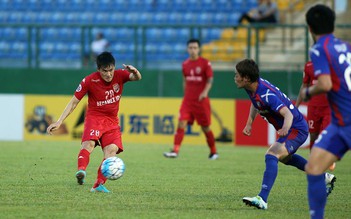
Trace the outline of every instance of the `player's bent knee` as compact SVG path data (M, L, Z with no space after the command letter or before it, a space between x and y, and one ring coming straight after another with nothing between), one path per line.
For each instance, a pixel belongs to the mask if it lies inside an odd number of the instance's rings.
M309 163L307 163L305 167L305 171L307 174L314 175L319 175L325 172L325 170L323 170L320 166Z
M95 146L95 142L93 141L86 141L82 142L82 149L85 149L89 151L90 152L92 152Z
M106 158L115 156L118 150L118 147L114 144L110 144L112 145L109 145L103 148L104 156Z

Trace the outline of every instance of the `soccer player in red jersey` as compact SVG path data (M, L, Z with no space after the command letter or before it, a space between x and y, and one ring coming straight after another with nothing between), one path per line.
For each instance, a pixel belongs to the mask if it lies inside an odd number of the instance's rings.
M183 62L182 67L183 77L184 97L180 109L178 126L174 138L174 146L172 152L165 152L164 156L168 158L176 158L178 155L184 135L187 124L193 124L195 119L200 126L206 137L207 143L210 149L209 159L214 160L218 159L218 155L216 149L214 135L210 128L211 120L211 109L208 94L212 86L213 80L213 73L211 63L207 60L200 56L200 41L196 39L190 39L187 43L187 49L189 54L189 58Z
M331 117L331 113L326 94L315 96L309 100L308 104L308 108L307 119L309 127L310 135L310 148L312 147L320 132L326 128L329 125ZM311 61L310 61L305 64L304 71L303 82L300 90L307 87L311 86L317 82L317 78L314 76L313 65ZM302 101L301 92L300 92L297 99L296 104L297 109Z
M331 111L328 102L326 94L323 94L312 97L309 101L308 104L307 119L309 127L310 137L310 150L313 145L321 131L325 129L330 123L331 119ZM305 64L304 68L303 81L301 87L300 92L297 98L296 105L297 109L299 107L302 101L301 92L302 89L316 84L318 79L314 76L314 72L313 65L311 61L310 61ZM335 162L329 169L334 171L335 166Z
M53 123L47 128L47 132L51 134L60 127L63 122L74 110L82 98L87 94L88 96L88 106L85 118L84 127L84 132L82 138L82 146L78 156L78 171L76 175L77 180L80 185L84 184L86 173L85 171L89 163L89 158L96 145L100 145L104 155L104 160L117 154L123 151L123 148L118 117L119 104L122 94L124 84L128 81L136 81L141 80L141 74L136 68L131 65L124 65L124 69L115 70L115 60L111 53L104 52L97 56L96 62L97 66L97 71L89 75L82 80L75 92L73 97L67 105L57 122ZM98 169L97 179L90 192L110 192L103 186L107 179L103 176L100 169L101 164Z

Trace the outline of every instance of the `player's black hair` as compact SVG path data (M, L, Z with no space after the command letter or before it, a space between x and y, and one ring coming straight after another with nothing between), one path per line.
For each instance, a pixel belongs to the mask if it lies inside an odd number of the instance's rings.
M97 56L96 61L97 67L98 69L110 66L112 65L115 66L115 60L113 56L110 52L104 51L106 52L103 52Z
M197 43L200 48L201 46L201 44L199 40L197 39L191 38L193 39L188 40L187 42L187 46L191 43Z
M332 33L334 31L335 23L335 13L332 9L327 6L319 4L317 4L309 9L306 14L306 21L312 32L317 35L326 34Z
M259 70L258 66L253 59L245 59L236 64L236 68L238 75L239 73L241 77L245 78L245 77L249 79L251 82L255 82L258 81L259 77Z

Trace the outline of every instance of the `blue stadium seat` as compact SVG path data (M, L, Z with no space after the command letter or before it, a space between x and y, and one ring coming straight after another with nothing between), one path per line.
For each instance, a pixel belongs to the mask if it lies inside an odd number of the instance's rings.
M178 30L180 29L174 28L164 28L166 29L161 29L162 35L162 40L167 41L176 41L178 38Z
M94 13L92 12L83 12L79 14L79 23L84 24L91 24L93 21L94 17Z
M146 40L149 41L159 41L163 39L161 39L162 35L162 30L159 28L150 28L146 29Z
M51 14L53 13L47 12L40 12L38 16L37 17L37 21L35 22L40 23L51 23L53 15Z
M11 47L8 42L9 41L0 41L0 53L3 54L9 54L10 52Z
M23 16L22 21L22 23L26 23L31 24L36 23L38 14L38 12L28 12L24 15L26 16Z
M3 23L7 23L9 19L10 15L11 14L3 11L0 13L0 22Z
M239 19L241 15L241 13L239 12L235 12L237 13L231 13L228 17L228 23L232 25L238 24Z
M102 12L98 12L100 13L96 13L93 19L93 22L97 24L111 23L110 22L110 14L108 13Z
M9 22L12 23L21 23L23 21L24 13L22 12L12 12L9 17Z
M163 12L158 12L160 13L156 13L154 16L153 23L156 24L163 24L167 23L168 19L168 14Z
M55 45L55 49L54 47L55 53L60 54L65 54L69 52L69 43L61 42L56 42Z
M220 24L224 24L228 22L228 15L225 13L216 13L213 18L213 22L212 23L217 25Z
M184 41L184 44L190 37L190 29L188 28L180 28L177 33L178 33L178 38L177 36L178 41Z
M195 24L196 20L195 21L195 16L193 12L188 12L184 14L183 14L182 18L182 22L185 24Z
M140 13L138 17L138 23L143 24L152 24L154 14L149 12L140 12Z
M39 53L42 57L43 56L47 57L55 52L55 43L51 42L42 42L41 44L40 42L39 49Z
M59 29L57 28L43 28L41 29L40 30L40 39L47 41L55 41L59 39L60 38Z
M168 22L171 24L178 24L182 23L182 20L183 14L178 12L172 12L168 14Z
M212 13L202 12L203 13L199 13L197 17L197 22L195 23L202 24L210 24L212 23L212 19L213 17Z
M123 23L124 18L124 14L122 13L115 12L111 14L111 12L109 18L109 23L118 24L119 24Z
M137 13L132 12L124 14L124 22L127 24L135 24L137 23L139 14Z
M16 28L6 28L2 29L2 39L13 40L15 40L17 38L16 33Z
M81 39L81 32L80 28L60 28L59 31L59 39L66 41L80 41Z
M26 41L28 37L28 29L26 28L16 28L16 39L22 41Z
M13 54L18 58L22 59L27 57L27 44L23 42L13 42L11 46L11 54Z

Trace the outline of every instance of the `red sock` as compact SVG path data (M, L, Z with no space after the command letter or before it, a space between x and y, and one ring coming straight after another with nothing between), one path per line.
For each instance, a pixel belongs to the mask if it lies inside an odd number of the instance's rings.
M205 134L207 142L208 145L210 149L210 153L213 154L217 153L216 151L215 140L213 132L211 130L207 132L205 132Z
M84 149L81 149L78 155L78 170L86 170L87 167L89 163L90 158L90 154L88 150Z
M97 178L93 186L93 188L95 188L99 186L100 184L104 184L106 182L107 178L103 176L102 171L101 173L101 168L102 162L106 159L103 159L98 169L97 174Z
M184 137L184 129L178 128L174 136L174 146L173 151L177 153L178 153L183 139Z

